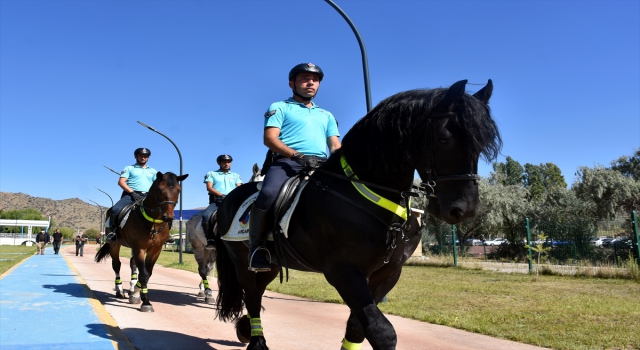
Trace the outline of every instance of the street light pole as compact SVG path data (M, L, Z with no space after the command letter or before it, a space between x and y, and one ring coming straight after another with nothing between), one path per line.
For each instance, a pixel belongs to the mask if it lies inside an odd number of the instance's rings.
M183 200L182 191L180 191L179 197L179 240L178 244L179 256L179 263L181 264L183 263L182 250L183 233L182 232L182 206ZM170 141L177 151L179 156L180 164L180 176L182 176L183 166L182 158L181 153L179 149L175 143L167 136L161 132L150 126L140 121L136 121L141 125L147 128L152 131L157 133L165 138ZM182 181L179 181L181 188L182 186Z
M102 207L96 202L90 199L86 199L97 205L100 211L100 216L99 224L100 226L99 231L100 235L103 231L104 229L103 221L102 221L104 217Z
M371 111L372 108L371 103L369 80L368 62L365 45L357 29L351 20L343 10L339 7L331 0L324 0L331 6L344 18L351 28L357 39L360 47L361 52L363 69L365 89L367 112Z
M105 194L110 198L112 206L111 206L112 208L114 204L113 201L112 197L107 193L104 191L94 186L94 188L95 188L101 192Z

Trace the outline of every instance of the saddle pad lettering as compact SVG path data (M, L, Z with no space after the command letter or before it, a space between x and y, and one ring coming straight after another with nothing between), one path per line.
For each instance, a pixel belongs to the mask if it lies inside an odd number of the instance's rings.
M229 241L245 241L249 240L250 214L252 205L258 197L259 193L258 191L246 199L242 204L236 213L228 232L221 237L222 240ZM270 233L267 239L272 241L274 236Z
M305 187L309 182L310 181L305 181L297 192L293 202L280 221L280 226L283 230L284 236L288 238L288 233L289 223L292 215L298 203L300 196L303 191Z

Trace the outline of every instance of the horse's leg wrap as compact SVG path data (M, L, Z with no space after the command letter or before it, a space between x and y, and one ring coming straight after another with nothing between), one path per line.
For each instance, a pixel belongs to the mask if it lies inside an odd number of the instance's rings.
M137 273L132 273L131 277L130 286L130 292L134 292L134 286L138 284L138 277Z
M116 296L121 297L123 297L124 293L124 288L123 290L122 282L119 276L117 276L115 280L115 286Z
M346 338L343 340L342 346L340 350L358 350L361 348L362 344L363 343L353 343L349 342Z
M259 318L250 318L251 330L251 335L252 337L257 336L264 336L263 333L263 329L261 323L261 319Z
M204 279L203 281L203 285L205 289L210 289L209 283L207 279Z

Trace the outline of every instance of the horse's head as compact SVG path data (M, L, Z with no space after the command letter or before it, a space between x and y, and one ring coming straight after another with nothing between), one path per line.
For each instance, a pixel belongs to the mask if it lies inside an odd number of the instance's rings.
M487 160L495 158L501 146L501 141L497 127L490 115L488 104L493 88L491 79L485 87L472 96L465 93L466 79L453 84L449 89L437 89L435 99L441 99L431 111L428 118L426 135L420 156L416 157L416 168L430 197L427 209L430 214L451 224L460 222L475 215L479 200L477 166L479 158L483 154Z
M171 172L164 173L158 172L155 180L149 193L155 196L156 204L158 207L162 214L161 219L166 222L174 220L175 216L174 213L174 209L178 201L181 190L180 182L187 178L188 174L177 176ZM153 205L153 202L146 204L149 205Z

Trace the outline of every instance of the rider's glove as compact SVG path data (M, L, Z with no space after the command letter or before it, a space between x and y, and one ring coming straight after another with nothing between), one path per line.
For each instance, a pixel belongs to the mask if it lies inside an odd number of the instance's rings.
M296 152L290 159L294 161L304 167L308 166L307 165L307 159L304 154L300 153L301 152Z
M134 191L129 194L133 201L135 202L140 200L144 197L143 196L139 194Z

